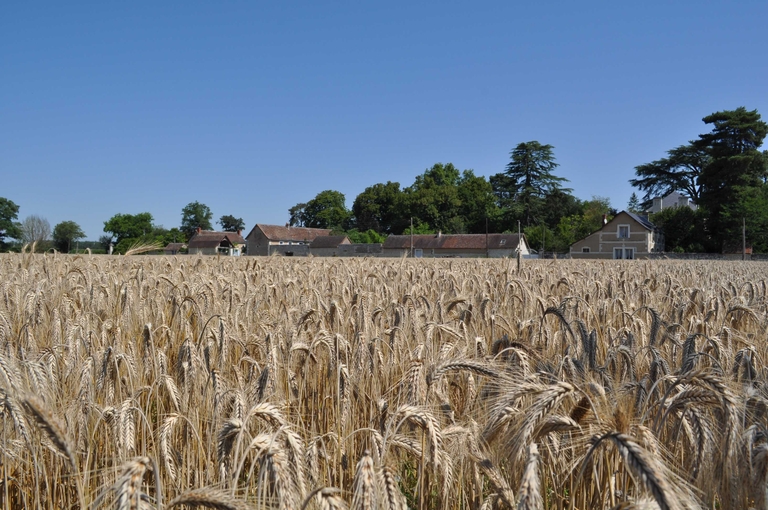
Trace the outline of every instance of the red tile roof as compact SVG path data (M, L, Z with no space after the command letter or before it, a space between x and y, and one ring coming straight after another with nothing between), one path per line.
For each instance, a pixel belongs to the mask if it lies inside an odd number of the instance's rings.
M299 227L256 224L248 235L249 237L255 229L260 229L268 240L273 241L305 241L310 242L319 236L327 236L331 234L331 229L326 229Z
M488 234L486 243L486 234L464 234L444 235L431 234L427 235L413 235L413 248L426 249L462 250L508 249L513 250L518 246L518 234ZM411 235L391 235L384 241L383 249L409 249L411 245ZM523 235L523 243L526 240Z

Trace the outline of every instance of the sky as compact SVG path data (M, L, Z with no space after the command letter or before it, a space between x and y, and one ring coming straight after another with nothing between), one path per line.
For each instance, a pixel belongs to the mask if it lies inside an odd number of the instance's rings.
M78 222L90 241L102 236L104 223L115 214L152 213L156 224L169 228L180 225L182 207L195 200L210 206L215 221L225 214L243 218L248 232L255 223L286 224L289 208L331 188L345 194L348 207L367 186L394 180L405 187L434 163L449 163L487 177L504 171L516 144L533 140L553 146L559 174L578 198L608 197L616 209L626 208L635 166L664 157L667 151L711 130L700 119L714 112L743 106L768 118L768 55L765 32L768 1L555 1L441 2L297 1L28 2L7 0L0 5L0 195L20 205L19 220L38 214L54 225L67 220Z

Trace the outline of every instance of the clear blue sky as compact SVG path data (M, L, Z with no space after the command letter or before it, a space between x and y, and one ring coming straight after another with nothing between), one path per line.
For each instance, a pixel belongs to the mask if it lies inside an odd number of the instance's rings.
M330 188L345 193L348 206L367 186L390 180L406 186L435 162L449 162L487 177L504 170L512 147L530 139L553 145L561 176L567 177L577 197L608 196L616 209L626 207L635 166L664 156L666 151L709 130L700 119L713 112L742 106L759 111L768 121L767 1L531 2L317 2L195 1L127 2L27 2L8 0L0 4L0 195L20 205L19 219L35 213L55 223L76 220L92 241L103 235L103 222L116 213L152 212L156 223L169 228L180 224L183 205L196 200L209 205L216 219L228 213L245 219L247 231L256 223L286 223L290 207Z

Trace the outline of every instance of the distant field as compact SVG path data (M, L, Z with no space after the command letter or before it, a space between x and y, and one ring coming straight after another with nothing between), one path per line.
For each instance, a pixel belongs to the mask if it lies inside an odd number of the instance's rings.
M525 261L518 273L515 260L320 259L0 254L0 400L2 413L2 508L193 508L545 508L765 508L768 467L768 388L766 384L767 264L759 262L585 261Z

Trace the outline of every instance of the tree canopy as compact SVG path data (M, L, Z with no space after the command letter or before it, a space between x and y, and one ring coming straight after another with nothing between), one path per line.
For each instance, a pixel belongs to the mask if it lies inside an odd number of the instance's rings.
M85 237L85 234L77 223L73 221L62 221L55 226L53 230L53 238L56 249L63 253L68 253L71 251L72 243Z
M225 215L220 217L218 221L222 228L226 232L234 232L241 231L245 229L245 224L243 218L237 218L231 215Z
M146 212L135 214L128 214L118 213L108 220L104 222L104 232L111 234L115 239L115 244L118 244L125 239L137 239L150 233L153 229L153 217L151 213Z
M346 208L345 201L345 196L341 192L332 190L326 190L321 192L304 205L303 209L300 211L298 221L302 226L313 228L321 228L332 229L341 231L347 228L351 217L350 211ZM297 203L297 207L301 205Z
M569 181L566 178L554 175L554 170L559 166L556 162L553 151L553 146L547 144L543 145L537 141L519 143L510 153L511 160L507 165L505 172L491 177L491 183L500 208L507 210L507 220L511 222L513 218L520 219L526 226L541 222L541 214L545 197L550 194L557 192L570 192L570 189L561 187L561 183Z
M701 194L700 177L703 170L712 160L707 148L699 146L695 141L688 144L669 150L667 157L635 167L635 172L638 178L630 180L630 184L644 193L643 202L647 204L655 197L663 197L675 191L681 192L698 204Z
M205 230L213 230L211 221L213 216L210 208L206 205L196 201L188 204L182 209L182 218L180 230L185 234L187 240L192 237L198 228Z
M768 176L768 156L759 150L768 132L768 126L757 111L740 107L734 110L719 111L702 118L703 122L712 127L710 132L699 135L698 139L668 152L668 157L635 168L638 179L629 180L631 184L646 192L646 200L657 194L662 196L672 191L681 191L693 199L701 210L697 245L708 251L740 251L742 224L748 223L751 245L760 246L768 233L768 198L765 187ZM666 224L666 238L669 245L688 249L692 243L684 236L688 234L685 228L670 227L677 221L693 221L682 214L672 215L660 217Z
M0 251L6 251L8 246L6 242L6 238L20 239L22 234L21 228L21 224L16 221L18 217L19 206L12 201L6 198L0 197Z

